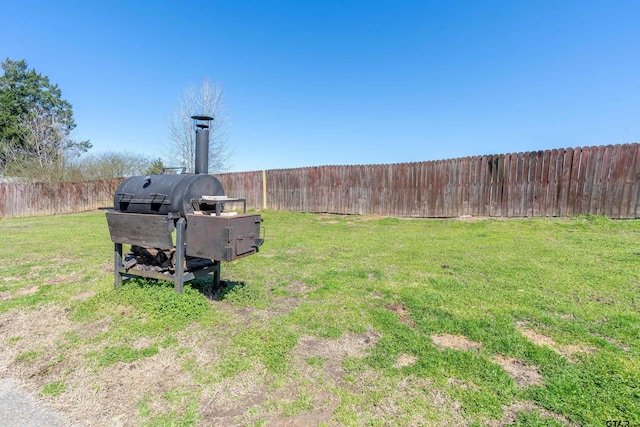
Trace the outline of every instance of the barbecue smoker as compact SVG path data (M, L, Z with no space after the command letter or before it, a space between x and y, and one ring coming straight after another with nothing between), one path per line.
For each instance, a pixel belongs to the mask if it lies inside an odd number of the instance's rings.
M114 207L106 213L111 239L114 243L114 287L120 287L123 279L134 276L173 281L177 292L182 293L184 282L213 273L213 283L216 290L220 285L220 261L230 261L256 253L264 240L260 235L262 219L260 215L246 214L246 200L226 197L221 182L208 173L209 125L213 118L206 116L193 116L196 133L195 174L164 174L131 177L121 183L114 194ZM224 211L225 206L233 203L243 203L242 213ZM123 259L123 244L131 244L131 251Z

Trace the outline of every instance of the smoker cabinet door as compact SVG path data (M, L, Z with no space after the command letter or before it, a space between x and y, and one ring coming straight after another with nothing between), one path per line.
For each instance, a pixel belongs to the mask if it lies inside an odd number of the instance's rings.
M257 252L258 245L256 241L259 237L261 220L260 215L250 215L243 214L234 216L187 215L186 246L186 255L216 260L231 261Z

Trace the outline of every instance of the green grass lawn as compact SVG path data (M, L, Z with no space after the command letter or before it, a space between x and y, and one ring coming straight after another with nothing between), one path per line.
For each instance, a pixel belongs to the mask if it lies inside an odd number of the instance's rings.
M181 296L173 292L173 283L129 279L118 291L113 289L112 250L103 212L0 221L0 375L23 379L27 387L75 419L98 425L257 425L288 423L292 425L604 425L611 419L640 425L640 221L617 221L591 216L562 219L422 220L287 213L262 211L267 240L257 255L223 265L222 278L229 284L216 300L207 299L209 280L192 281Z

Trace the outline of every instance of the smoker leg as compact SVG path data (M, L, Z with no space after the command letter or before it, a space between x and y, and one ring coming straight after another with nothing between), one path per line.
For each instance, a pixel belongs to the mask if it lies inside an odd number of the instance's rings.
M221 265L220 261L214 260L213 271L213 288L214 292L219 290L220 288Z
M184 244L185 240L185 222L186 222L184 218L180 218L177 222L176 243L176 252L175 279L175 292L179 293L183 293L184 278L185 256L185 248Z
M123 251L123 247L121 243L115 243L114 246L114 289L116 289L122 285L122 275L120 271L123 266L123 261L122 257Z

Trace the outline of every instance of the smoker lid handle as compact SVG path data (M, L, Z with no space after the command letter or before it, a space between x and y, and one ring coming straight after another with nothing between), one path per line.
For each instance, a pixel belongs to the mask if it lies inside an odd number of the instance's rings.
M132 193L128 193L124 192L122 193L115 193L119 196L121 196L120 201L123 202L130 202L133 198L135 195Z

